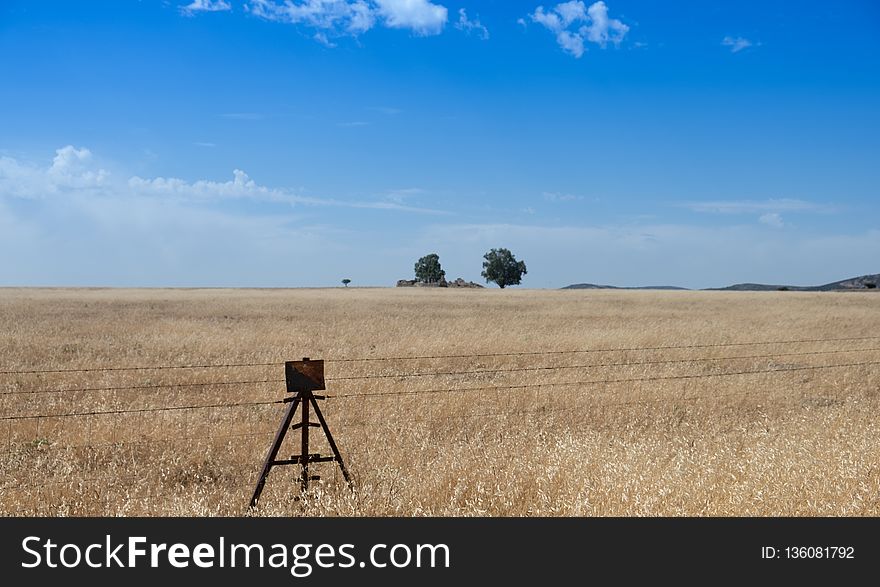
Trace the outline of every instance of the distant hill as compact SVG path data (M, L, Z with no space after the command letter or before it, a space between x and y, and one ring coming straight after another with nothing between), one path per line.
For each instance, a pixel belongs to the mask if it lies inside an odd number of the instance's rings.
M573 284L560 289L607 289L630 290L687 290L688 288L673 286L650 286L628 287L622 287L606 285L601 285L585 283Z
M711 288L712 290L723 291L776 291L780 290L799 291L843 291L877 289L880 284L880 274L872 274L847 279L822 285L814 286L774 285L747 283L737 284L722 288Z
M873 290L880 291L880 274L870 274L816 286L773 285L765 284L747 283L737 284L721 288L707 288L707 291L836 291ZM688 288L672 286L657 286L623 287L585 283L568 285L561 289L600 289L623 290L687 290Z

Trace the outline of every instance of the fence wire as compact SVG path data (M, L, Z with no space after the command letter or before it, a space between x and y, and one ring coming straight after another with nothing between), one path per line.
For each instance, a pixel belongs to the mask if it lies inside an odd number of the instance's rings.
M392 363L393 371L334 375L325 379L331 383L381 381L392 387L388 390L334 393L330 389L325 398L353 402L383 397L470 393L555 388L573 390L580 387L681 380L708 380L717 378L880 366L880 360L849 361L829 364L782 366L697 373L647 374L641 376L469 386L450 385L425 389L393 389L396 383L421 378L562 372L606 368L770 360L783 358L879 352L880 347L801 350L790 352L614 361L569 364L501 365L490 367L424 370L404 369L401 362L470 359L507 359L622 352L637 352L779 345L826 344L880 340L880 336L725 342L516 352L332 358L325 360L327 364ZM634 399L603 397L600 404L566 406L534 405L527 409L492 411L480 410L448 416L422 413L411 414L408 420L414 422L434 422L493 417L536 416L558 413L574 413L588 409L657 403L675 404L706 399L756 395L760 390L750 389L729 393L694 393L678 397L653 397ZM0 415L0 421L10 422L8 448L12 447L12 421L36 421L38 434L40 421L100 416L139 415L214 409L238 409L275 406L287 403L290 397L263 401L232 401L124 408L117 393L114 398L115 409L85 409L66 411L35 411ZM211 380L170 383L140 381L125 385L36 386L25 389L10 389L0 392L0 396L57 397L62 394L142 391L162 389L196 391L216 386L226 389L247 388L258 385L284 383L285 379L247 378L232 381L215 378ZM181 436L91 443L91 422L87 444L51 443L53 449L123 449L135 447L156 447L182 444L194 449L209 443L270 437L274 430L198 435L189 429L188 416L184 416L184 431ZM269 362L242 362L140 366L136 365L86 366L50 369L0 369L0 376L56 375L183 370L216 370L236 368L283 367L283 360ZM12 486L0 486L3 491L36 492L57 485L81 486L106 482L107 476L74 479L44 480ZM0 513L7 515L56 511L65 504L51 505L38 504L30 507ZM142 476L117 476L113 477L114 483L137 482ZM371 425L367 422L352 422L352 426ZM273 426L278 422L266 420L265 424ZM27 445L16 439L16 446ZM103 511L110 509L107 501Z

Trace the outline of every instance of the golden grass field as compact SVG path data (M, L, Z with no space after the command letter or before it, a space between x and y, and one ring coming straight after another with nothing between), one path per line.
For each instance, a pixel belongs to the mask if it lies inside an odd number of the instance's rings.
M350 492L333 464L311 465L324 478L300 501L295 466L274 469L257 512L264 515L493 516L674 516L759 515L880 516L880 364L807 370L803 366L880 362L880 295L874 293L706 292L352 289L218 290L0 289L0 370L270 362L279 364L261 367L0 375L0 416L79 413L278 400L284 396L283 360L555 351L867 337L876 339L763 345L327 364L326 377L571 366L579 368L337 381L330 381L323 409L356 484ZM270 405L0 421L0 515L103 515L192 516L242 515L284 406ZM643 380L611 383L345 398L349 394L528 385L612 379ZM212 382L207 386L37 393L31 391L195 383ZM669 377L783 369L787 372L675 379ZM216 382L268 380L273 383L219 386ZM297 437L283 450L298 453Z

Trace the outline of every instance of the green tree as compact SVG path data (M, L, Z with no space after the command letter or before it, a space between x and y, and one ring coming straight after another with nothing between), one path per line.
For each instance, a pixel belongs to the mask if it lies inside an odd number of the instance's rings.
M445 276L445 272L441 267L439 260L439 255L432 253L421 258L416 262L414 267L416 280L426 283L435 283L440 281Z
M526 264L522 261L517 261L515 257L508 249L501 248L499 249L492 249L484 255L483 270L481 274L487 282L494 282L502 289L509 285L519 285L523 275L527 274Z
M346 287L351 283L351 279L346 278L342 280L343 285Z

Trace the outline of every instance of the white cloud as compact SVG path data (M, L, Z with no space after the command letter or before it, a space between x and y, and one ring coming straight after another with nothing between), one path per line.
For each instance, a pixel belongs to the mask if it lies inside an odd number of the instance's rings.
M0 157L0 195L24 198L43 198L74 189L87 190L100 188L107 182L109 175L108 171L95 167L92 154L87 148L80 149L70 145L57 150L50 166L46 169L8 157Z
M736 53L754 45L754 43L748 39L741 37L735 37L726 36L722 41L721 45L730 47L732 53Z
M221 202L227 200L250 200L256 202L283 204L293 206L330 207L369 210L383 210L432 215L447 215L444 211L412 205L406 205L397 201L352 201L304 196L284 189L272 188L258 184L243 171L235 168L232 180L222 182L207 180L199 180L192 182L183 179L158 177L150 179L145 179L135 176L128 180L128 190L117 190L114 195L121 195L157 198L169 201L203 203Z
M749 214L771 212L830 212L834 210L834 206L819 204L798 199L782 198L780 199L770 199L762 201L747 200L693 202L683 204L683 206L695 212L729 214Z
M543 6L538 6L535 12L530 15L533 21L544 26L554 32L558 32L563 29L563 25L559 15L552 12L549 13L545 11Z
M100 186L107 178L108 172L102 169L92 169L92 154L87 148L78 149L69 145L57 150L48 174L57 185L82 188Z
M313 37L315 40L329 48L336 48L338 45L328 39L327 35L323 32L319 32L315 33Z
M585 51L584 38L582 35L565 30L561 30L557 35L557 42L563 50L571 54L577 58L581 57Z
M784 224L782 217L779 213L767 213L760 216L758 220L760 223L776 228L782 228Z
M448 11L446 7L433 3L428 0L373 0L378 7L378 11L385 19L386 26L393 28L408 28L421 35L435 35L441 32L448 19Z
M193 0L189 5L179 7L181 12L188 15L193 15L198 12L213 12L228 11L232 10L230 3L225 0Z
M247 198L265 201L296 203L324 203L319 200L312 200L288 194L280 190L271 189L265 186L260 186L243 171L236 168L233 172L233 179L225 182L219 182L208 180L199 180L192 183L182 179L158 177L150 179L146 179L135 176L128 180L128 186L133 194L145 196L170 196L194 200L209 200Z
M604 48L610 42L616 45L621 42L629 30L629 26L617 19L609 18L607 5L601 0L588 6L581 0L572 0L567 2L560 3L548 10L539 5L533 13L529 15L532 21L543 26L555 34L557 42L563 50L577 58L581 57L586 50L586 41Z
M134 198L147 198L200 204L238 199L264 203L361 209L390 210L426 214L446 214L439 210L387 201L353 201L307 196L287 189L270 187L258 184L243 171L235 168L231 181L216 181L204 179L192 181L171 177L144 178L133 176L126 180L119 178L115 181L106 170L97 167L89 149L67 146L57 150L51 164L47 167L9 157L0 157L0 202L5 198L43 199L54 196L56 202L61 196L83 200L99 198L125 201Z
M584 2L577 0L557 4L555 10L562 18L561 27L567 27L573 22L584 20L586 20L587 10Z
M591 24L586 29L587 36L588 40L603 47L610 41L615 44L620 43L630 28L617 19L610 19L608 16L608 9L604 2L600 1L591 5L588 10L588 14L591 20ZM580 30L584 32L584 27Z
M272 0L251 0L245 7L251 14L264 19L295 24L303 24L313 28L355 35L365 32L373 27L375 22L374 9L364 0L304 0L300 2L288 1L280 4Z
M284 189L272 188L258 184L243 171L235 168L232 180L221 182L206 180L199 180L192 182L177 178L158 177L150 179L145 179L135 176L128 180L128 190L117 190L116 194L123 194L159 198L168 200L196 202L221 202L225 200L251 200L257 202L297 205L362 209L384 210L435 215L446 215L444 211L411 205L407 205L394 201L352 201L304 196Z
M282 3L272 0L251 0L244 8L255 16L268 20L306 26L318 30L314 38L325 45L334 46L329 37L347 35L356 36L371 30L378 22L389 28L409 29L418 35L425 36L439 34L447 21L449 11L445 7L425 0L287 0Z
M459 19L455 26L459 30L466 32L469 34L473 33L483 40L488 40L490 36L488 29L483 25L481 23L478 15L474 20L469 19L465 9L461 8L459 11Z

